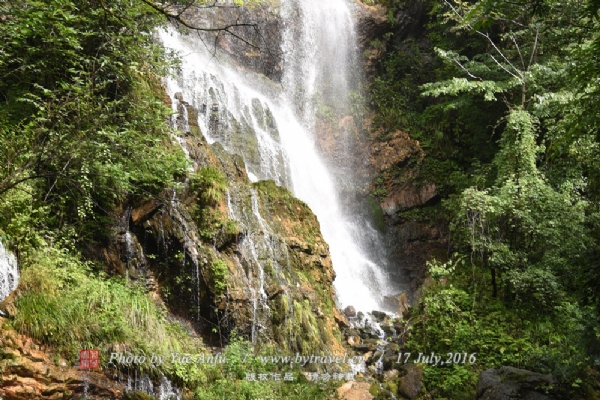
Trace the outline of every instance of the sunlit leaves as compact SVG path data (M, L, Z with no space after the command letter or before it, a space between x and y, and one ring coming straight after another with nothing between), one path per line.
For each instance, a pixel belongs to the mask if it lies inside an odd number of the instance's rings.
M436 97L444 95L457 95L463 93L472 93L483 94L484 100L489 101L497 100L496 95L504 92L520 84L515 79L507 82L485 81L472 80L470 81L465 78L459 78L455 77L448 81L436 82L423 85L423 95L433 96Z
M169 112L162 102L157 76L165 74L169 65L167 55L153 40L151 33L161 19L153 10L142 3L117 0L106 1L107 9L100 3L84 0L52 0L48 2L29 0L24 4L0 3L0 13L6 20L0 26L0 36L3 40L0 55L0 93L3 99L0 114L3 128L0 140L4 151L0 152L0 196L30 180L37 195L31 199L51 208L59 225L78 224L82 238L90 226L100 226L100 221L116 203L130 194L146 195L157 192L185 173L185 162L178 146L171 146L169 130L166 124Z

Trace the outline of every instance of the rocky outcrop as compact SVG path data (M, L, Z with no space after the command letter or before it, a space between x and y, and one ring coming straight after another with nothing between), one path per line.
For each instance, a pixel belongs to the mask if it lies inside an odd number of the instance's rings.
M371 148L370 161L377 172L383 172L393 166L403 166L411 159L421 160L424 155L422 150L418 141L411 139L407 133L401 131L397 131L387 136L385 141L378 140L377 136L373 136Z
M439 201L436 183L422 179L420 166L425 155L418 142L401 130L383 136L381 132L376 132L371 135L370 157L372 184L369 192L378 200L377 205L381 211L386 229L388 241L392 247L392 256L396 273L402 276L409 292L414 295L426 276L426 261L435 256L442 259L446 257L445 227L425 221L420 221L404 217L406 211L427 207Z
M391 24L387 14L387 9L380 4L372 5L367 5L359 0L355 0L352 9L356 23L359 43L359 47L363 50L369 46L370 42L381 37L390 30Z
M385 198L381 203L381 206L384 213L390 216L394 216L399 211L409 209L415 207L424 205L436 196L436 185L432 182L427 183L419 187L412 182L408 182L400 186L395 186L390 189Z
M408 38L415 38L418 40L424 37L425 30L423 28L427 21L427 14L426 3L422 0L411 0L404 3L402 7L397 11L394 17L393 32L394 30L394 44L403 41Z
M250 7L220 6L213 6L187 7L182 17L188 24L196 27L227 28L223 30L214 32L198 32L204 43L212 53L221 52L229 56L241 68L260 73L274 81L278 82L282 79L283 65L281 46L282 24L279 15L279 5L277 1L261 2Z
M372 140L370 161L374 170L379 176L377 184L378 195L382 209L388 216L394 217L397 212L426 204L436 196L436 184L431 182L418 183L415 178L419 176L417 164L423 159L424 155L418 141L411 139L407 133L400 131L388 135L386 141Z
M358 44L360 50L363 55L363 69L367 77L375 77L377 60L383 55L388 39L383 35L391 31L392 25L387 13L387 9L381 5L368 5L358 0L354 4L353 11L354 17L357 22Z
M103 373L92 371L79 370L67 364L67 361L57 356L53 361L48 350L36 344L30 338L2 328L0 342L0 369L2 373L0 377L0 398L7 400L72 399L121 399L126 389L124 385L120 384ZM5 320L0 317L0 325L4 325Z
M271 181L249 183L242 157L230 154L219 144L209 145L198 132L189 131L178 139L195 165L195 171L182 190L165 192L159 199L132 199L123 206L109 243L100 256L110 272L143 282L148 290L160 296L173 314L192 323L196 331L209 343L220 346L226 343L230 331L235 328L237 333L256 343L275 343L291 351L311 354L318 350L343 351L335 335L344 319L334 308L332 283L335 277L328 248L319 231L319 223L308 206ZM187 105L184 99L178 97L179 104ZM194 184L199 178L202 185Z
M545 375L529 371L508 366L504 366L498 369L489 369L481 372L479 378L477 389L477 400L510 400L516 398L526 400L551 400L557 398L552 395L552 387L556 384L556 380L550 375Z

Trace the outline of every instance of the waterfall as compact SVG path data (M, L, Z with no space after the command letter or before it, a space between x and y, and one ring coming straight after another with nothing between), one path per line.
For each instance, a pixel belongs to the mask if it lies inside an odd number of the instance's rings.
M18 284L19 274L16 257L4 247L3 243L0 241L0 302L7 298L16 288Z
M315 146L316 109L322 104L340 111L348 107L351 88L356 82L356 34L348 3L343 0L283 0L280 13L283 27L281 42L284 65L281 86L263 76L240 68L224 54L217 53L216 58L195 35L183 36L171 28L159 32L160 39L166 47L178 52L182 61L176 77L167 79L166 88L173 101L173 110L176 114L182 98L197 111L198 127L209 143L219 142L230 152L241 155L244 159L249 177L252 181L272 179L279 185L286 186L297 197L307 203L317 216L323 236L329 246L336 277L334 284L339 306L354 305L357 309L368 311L382 308L383 297L391 293L387 286L384 261L379 257L368 254L374 243L380 245L375 231L361 216L349 215L341 205L338 178Z

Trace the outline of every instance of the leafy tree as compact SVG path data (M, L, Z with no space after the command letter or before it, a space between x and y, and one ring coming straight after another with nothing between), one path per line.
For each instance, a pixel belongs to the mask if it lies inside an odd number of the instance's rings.
M121 1L109 2L110 8L102 2L78 0L53 0L46 2L33 0L22 3L3 2L0 6L0 13L5 21L0 27L2 42L0 57L0 95L4 102L0 110L1 129L0 176L0 197L12 190L23 190L23 183L37 194L33 200L50 207L50 221L45 221L47 226L61 227L72 223L78 226L79 233L89 232L120 201L129 193L143 194L156 193L185 172L185 162L182 154L170 146L170 133L166 122L169 111L162 103L157 77L167 72L166 54L152 39L152 31L162 19L153 10L142 4L127 5Z
M552 373L576 387L586 365L595 365L600 359L600 301L597 295L599 266L599 159L598 66L598 2L518 0L514 2L435 0L427 2L430 12L424 39L418 37L418 47L412 42L395 43L373 88L373 102L378 109L380 129L405 129L420 141L428 155L420 167L422 177L443 184L444 211L452 222L452 246L470 263L456 263L444 279L426 291L414 316L417 322L411 344L413 350L432 348L440 352L468 343L476 343L469 351L501 352L497 360L484 360L480 368L506 363ZM426 371L428 383L450 398L460 398L459 386L474 383L472 372ZM427 72L410 70L413 57L431 69ZM519 348L519 360L503 353L508 348ZM441 270L432 262L431 276L438 276ZM419 86L423 97L415 98L413 89ZM480 333L471 326L486 330L481 341ZM484 337L493 330L499 337ZM499 348L491 342L503 339Z
M149 0L53 0L47 1L27 0L23 2L0 2L0 78L0 147L0 197L12 190L32 190L37 193L32 199L49 207L49 226L58 227L74 224L81 238L98 230L114 206L131 194L147 196L155 194L185 174L185 161L182 153L171 144L170 130L166 123L170 111L163 103L159 80L175 65L174 60L154 39L154 30L167 21L172 21L192 29L217 35L224 33L232 35L252 46L258 46L243 37L242 29L256 26L238 19L221 26L200 26L194 13L225 7L240 7L239 1L234 4L200 1L176 1L160 3Z

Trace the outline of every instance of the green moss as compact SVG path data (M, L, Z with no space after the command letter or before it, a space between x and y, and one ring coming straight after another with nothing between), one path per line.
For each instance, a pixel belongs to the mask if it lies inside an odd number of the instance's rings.
M292 206L298 203L303 203L297 199L286 189L277 185L273 180L267 180L265 181L260 181L253 184L253 185L268 202L281 206L281 205L286 206L290 211L292 208Z
M375 382L377 383L374 383L370 386L369 391L370 394L376 397L380 394L381 390L379 383Z
M130 392L132 393L127 392L123 395L123 399L126 400L153 400L156 398L155 397L148 395L143 392L139 391L134 391L136 392Z
M397 395L398 395L398 386L396 383L392 382L386 382L384 385L385 389L391 392L392 394Z

